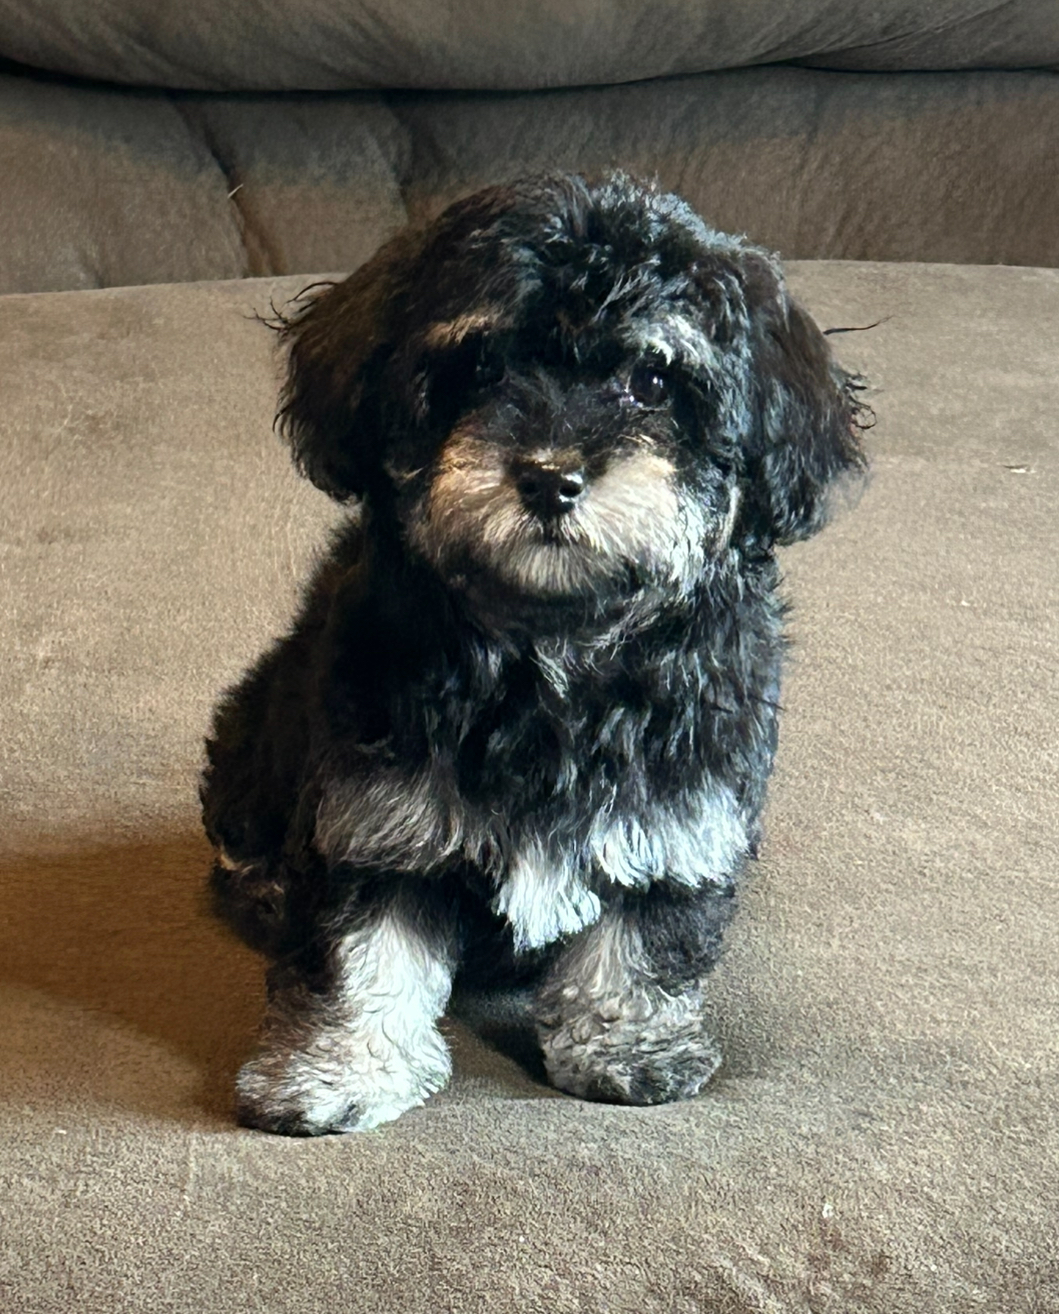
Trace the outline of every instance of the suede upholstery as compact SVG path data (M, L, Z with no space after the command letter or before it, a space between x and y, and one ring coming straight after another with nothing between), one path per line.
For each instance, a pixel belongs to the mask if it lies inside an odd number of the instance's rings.
M152 0L99 0L88 7L71 0L38 0L31 8L18 0L0 0L0 55L32 66L107 81L205 90L522 89L614 83L799 59L839 68L871 70L1056 67L1059 63L1059 34L1050 0L935 0L928 8L913 0L849 4L826 0L705 0L638 0L613 6L594 0L520 0L499 6L480 0L442 6L423 0L272 0L268 5L231 4L220 7L208 0L161 8Z
M0 0L0 56L14 60L0 79L0 532L0 1310L3 1314L453 1311L463 1314L1058 1314L1059 837L1056 361L1059 357L1059 164L1055 139L1059 30L1051 3L665 4L620 24L618 5L484 7L278 0L247 12L195 0L172 13L144 0ZM256 318L324 272L353 269L395 230L483 183L538 168L615 166L659 176L722 225L795 257L790 284L824 327L876 327L831 338L843 362L871 380L873 477L858 505L784 557L794 643L766 838L710 995L727 1062L701 1099L643 1110L582 1103L544 1085L516 998L461 997L444 1024L456 1058L453 1084L423 1108L374 1133L301 1142L238 1129L231 1116L233 1075L251 1050L263 1003L261 964L209 916L195 782L212 703L291 614L299 584L338 510L295 474L271 426L279 377L272 336ZM782 57L821 66L735 68Z
M73 1291L82 1310L348 1310L907 1311L1059 1311L1053 1228L1059 1208L1059 1149L1055 1140L1059 926L1052 891L1057 864L1056 503L1059 466L1051 391L1059 334L1059 278L1053 271L811 262L794 268L791 281L823 325L883 324L837 339L843 360L872 378L874 479L859 506L785 557L796 642L765 854L752 873L713 995L728 1065L702 1099L654 1109L619 1109L563 1098L453 1015L456 1079L426 1107L375 1133L304 1143L238 1130L230 1119L231 1082L262 1008L261 966L209 919L201 894L209 853L199 833L195 789L201 739L215 695L289 616L298 580L336 512L294 473L269 425L275 381L271 334L250 316L298 290L300 279L0 298L9 364L0 432L6 656L3 664L2 1075L0 1197L5 1203L4 1309L56 1311ZM518 1039L495 1002L471 1001L493 1039Z
M1022 14L1017 60L980 45L975 69L924 71L853 72L791 67L741 68L661 79L617 85L519 92L397 91L226 95L74 83L22 69L0 74L0 292L24 292L352 269L401 224L434 213L448 200L491 181L537 170L622 167L680 191L715 223L777 248L786 257L1059 265L1059 140L1051 127L1059 117L1059 76L1040 67L1055 59L1053 6L1023 1L992 12L997 23ZM80 22L100 21L105 8L81 10ZM969 20L947 29L954 40L976 26ZM868 5L831 7L864 16ZM458 86L454 78L428 80L427 85ZM1039 67L1004 72L1012 61ZM746 19L753 6L728 6ZM306 78L276 85L316 86ZM335 85L361 86L353 75ZM950 68L941 58L925 68Z

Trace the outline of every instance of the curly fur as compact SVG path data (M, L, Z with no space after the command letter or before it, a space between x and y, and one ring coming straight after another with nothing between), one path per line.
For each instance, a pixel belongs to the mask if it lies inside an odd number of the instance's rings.
M702 1017L702 982L717 956L742 861L755 850L775 742L785 623L774 550L820 529L835 482L864 470L855 382L834 363L825 338L788 293L773 256L709 227L680 200L616 175L596 185L568 175L488 189L454 205L424 231L402 233L346 282L314 288L281 329L290 362L279 418L300 470L352 512L310 584L294 626L218 706L202 788L205 826L218 854L211 883L219 910L246 940L275 961L261 1051L239 1076L239 1116L249 1125L301 1135L374 1126L424 1099L448 1078L448 1057L436 1027L454 976L471 956L496 981L512 958L536 969L538 1035L551 1080L580 1096L645 1104L698 1093L720 1060Z

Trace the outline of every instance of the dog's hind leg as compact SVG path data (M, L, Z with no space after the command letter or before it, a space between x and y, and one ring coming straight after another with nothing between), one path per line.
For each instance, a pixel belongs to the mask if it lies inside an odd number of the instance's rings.
M456 914L420 882L414 892L407 881L396 877L391 891L375 895L370 906L361 906L344 926L339 918L329 942L315 945L314 966L306 966L308 955L277 964L269 974L270 997L259 1053L242 1068L237 1081L238 1117L246 1125L290 1135L310 1135L370 1129L421 1103L447 1083L451 1070L450 1055L436 1024L447 1004L456 963Z
M281 861L255 860L236 860L222 846L217 853L210 877L210 891L214 910L251 948L276 959L298 941L298 933L295 914L299 881Z
M657 885L643 895L625 895L606 907L599 921L574 938L555 963L538 993L535 1010L538 1034L549 1078L555 1086L583 1098L627 1104L655 1104L698 1095L721 1063L721 1053L704 1016L704 979L716 960L724 930L735 908L731 890L672 891Z

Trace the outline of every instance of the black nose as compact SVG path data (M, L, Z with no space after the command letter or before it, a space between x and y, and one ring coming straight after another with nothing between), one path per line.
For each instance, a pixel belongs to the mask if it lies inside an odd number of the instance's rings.
M586 486L584 471L574 468L562 468L552 465L527 462L519 465L515 472L515 484L524 507L541 517L555 517L571 510L582 495Z

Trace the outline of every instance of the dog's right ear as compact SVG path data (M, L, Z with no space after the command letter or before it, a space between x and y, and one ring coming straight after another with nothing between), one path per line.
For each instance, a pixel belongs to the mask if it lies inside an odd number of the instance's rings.
M369 491L380 460L382 444L379 377L393 349L396 325L418 243L407 231L386 243L372 258L343 282L318 284L305 289L293 314L277 313L281 342L288 351L287 374L275 423L290 444L295 464L315 485L339 501L362 497Z

